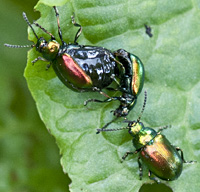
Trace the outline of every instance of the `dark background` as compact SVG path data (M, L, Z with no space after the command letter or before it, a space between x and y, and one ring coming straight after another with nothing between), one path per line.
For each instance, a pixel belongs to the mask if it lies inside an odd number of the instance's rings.
M21 45L32 44L28 41L27 32L27 25L22 16L22 12L26 12L30 22L37 19L41 15L37 12L34 12L34 5L38 2L35 0L7 0L5 1L1 1L0 12L0 24L1 28L0 45L0 75L1 79L0 84L0 151L0 192L9 192L13 191L18 192L41 192L45 191L52 192L59 192L68 191L68 184L70 182L67 176L63 172L59 161L60 159L59 152L54 139L49 133L41 121L37 112L35 104L28 89L23 73L26 66L27 54L28 48L18 49L13 49L4 47L4 43L17 44Z

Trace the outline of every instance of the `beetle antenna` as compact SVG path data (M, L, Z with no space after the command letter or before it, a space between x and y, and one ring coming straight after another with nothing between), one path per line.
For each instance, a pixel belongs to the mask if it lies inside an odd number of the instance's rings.
M40 28L42 30L49 35L50 35L52 40L55 40L55 37L43 27L37 23L35 22L33 22L33 24Z
M58 33L62 43L63 46L65 43L62 37L62 34L60 26L59 18L59 14L57 9L56 6L53 6L54 10L56 14L57 20L58 29Z
M5 43L4 46L11 48L27 48L31 47L32 48L36 46L34 45L13 45ZM27 17L25 12L23 12L23 17L26 22L28 25L32 30L36 38L39 39L32 26Z
M129 129L129 127L121 127L123 128L111 129L96 129L97 131L97 133L103 132L116 131L127 129Z
M127 119L122 122L124 123L132 123L134 121L128 120Z
M144 94L144 100L142 109L140 114L136 122L137 123L139 123L145 108L147 100L147 92L145 89Z
M144 93L145 97L144 95L144 100L141 112L137 120L138 121L133 121L127 120L123 121L126 123L130 123L128 125L128 127L132 126L136 126L137 123L139 123L145 108L147 100L147 92L145 89Z
M32 30L34 34L38 41L39 39L36 33L28 19L25 12L23 12L23 17L25 21L26 21L28 25Z
M103 130L107 128L105 127L107 127L112 123L118 119L120 117L115 117L114 119L109 122L100 129L97 130ZM99 134L101 132L97 131L96 134Z
M11 48L27 48L31 47L32 48L36 46L34 45L13 45L5 43L4 46Z

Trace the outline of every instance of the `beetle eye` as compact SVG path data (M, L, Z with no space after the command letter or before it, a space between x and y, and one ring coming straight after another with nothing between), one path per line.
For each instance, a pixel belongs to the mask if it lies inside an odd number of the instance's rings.
M44 40L40 42L39 47L39 51L42 52L46 49L47 42Z
M42 43L41 41L40 48L43 49L41 48L45 47L46 43L44 40Z
M128 125L128 127L131 127L133 123L134 122L129 122Z

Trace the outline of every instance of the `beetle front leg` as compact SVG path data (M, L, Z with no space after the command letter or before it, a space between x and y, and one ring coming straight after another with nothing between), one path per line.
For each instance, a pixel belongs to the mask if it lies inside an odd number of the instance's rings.
M58 29L58 33L61 41L63 46L64 45L66 44L63 39L62 36L61 28L60 27L59 14L57 9L56 6L53 6L53 8L55 12L57 20Z
M78 45L77 40L81 34L82 30L82 26L80 24L76 23L75 19L75 15L74 13L71 17L72 21L72 23L75 27L79 27L79 28L75 36L74 42L76 45L77 43Z
M38 61L40 60L43 61L47 62L49 61L44 58L40 56L38 57L32 61L31 61L33 65Z
M163 130L171 127L171 125L167 125L165 126L159 127L158 132L157 130L157 134L160 134Z
M196 163L198 161L192 161L194 160L188 161L187 162L184 158L183 152L181 148L177 147L175 147L176 150L181 152L181 158L183 161L183 163Z
M136 152L126 152L122 158L122 162L126 159L128 155L132 154L132 155Z

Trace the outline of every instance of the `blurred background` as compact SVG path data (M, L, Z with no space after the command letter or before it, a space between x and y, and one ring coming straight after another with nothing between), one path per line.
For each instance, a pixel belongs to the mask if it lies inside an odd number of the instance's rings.
M44 125L41 121L37 112L35 104L28 89L23 73L26 66L27 54L28 49L13 49L4 47L4 43L24 45L31 44L27 38L27 25L22 16L22 11L26 12L30 22L37 19L41 15L37 12L34 12L33 8L37 1L35 0L27 1L29 0L7 0L5 1L1 1L0 12L0 24L1 28L0 45L0 75L1 79L0 84L0 163L0 192L47 192L59 192L68 191L69 178L63 172L60 163L59 152L54 139L48 132Z

